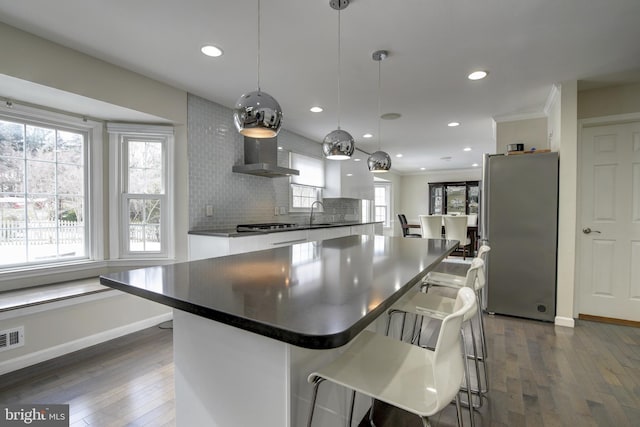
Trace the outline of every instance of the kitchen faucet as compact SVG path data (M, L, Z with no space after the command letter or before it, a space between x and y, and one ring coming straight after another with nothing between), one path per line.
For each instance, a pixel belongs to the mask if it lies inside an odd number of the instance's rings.
M313 219L314 205L318 204L322 206L324 210L324 206L322 202L318 200L317 200L312 203L311 208L310 219L309 224L311 227Z

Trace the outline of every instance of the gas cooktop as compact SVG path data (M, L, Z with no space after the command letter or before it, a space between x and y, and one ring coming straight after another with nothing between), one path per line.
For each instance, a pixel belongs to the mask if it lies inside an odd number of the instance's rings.
M262 231L276 230L283 229L290 229L297 228L297 224L293 223L261 223L257 224L241 224L236 226L236 231L239 232Z

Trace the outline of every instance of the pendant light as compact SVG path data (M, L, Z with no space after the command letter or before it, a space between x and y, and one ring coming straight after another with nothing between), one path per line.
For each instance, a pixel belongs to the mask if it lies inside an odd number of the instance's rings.
M260 89L260 0L258 0L258 28L257 63L257 90L241 95L236 104L234 111L234 122L237 129L244 136L255 138L272 138L276 136L280 130L282 119L282 110L275 98Z
M380 150L381 142L380 122L381 118L381 62L388 57L388 51L384 50L380 50L373 53L372 56L373 60L378 61L378 151L375 152L368 157L367 163L369 170L373 173L381 173L388 172L391 167L391 159L388 153Z
M340 129L341 103L340 95L341 89L340 83L341 77L341 51L340 36L341 27L340 14L341 10L346 8L349 4L349 0L330 0L330 6L338 11L338 124L337 129L332 131L326 135L323 141L322 148L325 158L335 160L342 160L349 159L355 150L355 145L354 138L346 131Z

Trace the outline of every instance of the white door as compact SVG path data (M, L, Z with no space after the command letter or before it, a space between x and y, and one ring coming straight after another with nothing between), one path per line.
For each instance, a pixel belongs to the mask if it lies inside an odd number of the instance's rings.
M636 321L640 321L640 122L607 125L583 128L581 143L581 208L578 214L581 226L580 239L579 313L583 314Z

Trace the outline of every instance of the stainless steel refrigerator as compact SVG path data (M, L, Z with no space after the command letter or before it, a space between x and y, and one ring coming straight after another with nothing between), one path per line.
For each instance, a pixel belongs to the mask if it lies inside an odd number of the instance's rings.
M485 155L483 167L482 197L480 223L481 239L492 247L488 256L486 306L488 312L548 321L554 321L556 306L557 224L558 214L558 156L556 152L510 155Z

